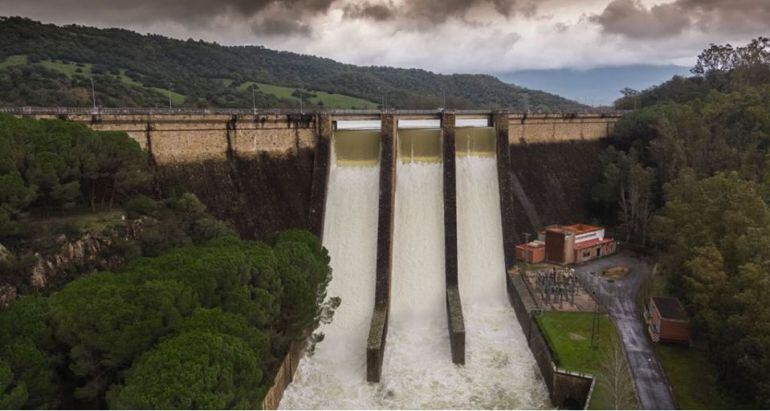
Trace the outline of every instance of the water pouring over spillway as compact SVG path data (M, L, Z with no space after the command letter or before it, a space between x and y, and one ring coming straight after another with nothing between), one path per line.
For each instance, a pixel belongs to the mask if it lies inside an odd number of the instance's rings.
M377 218L378 166L372 140L380 133L369 131L339 131L334 135L333 160L328 183L324 244L329 249L334 275L328 294L341 297L342 303L332 323L321 327L326 339L317 344L315 352L301 361L294 381L285 392L280 408L541 408L550 406L547 392L506 295L499 195L492 129L458 129L456 174L459 283L465 317L467 354L464 366L452 364L445 301L444 228L440 130L399 130L396 196L394 220L390 318L380 384L366 382L366 339L374 302Z

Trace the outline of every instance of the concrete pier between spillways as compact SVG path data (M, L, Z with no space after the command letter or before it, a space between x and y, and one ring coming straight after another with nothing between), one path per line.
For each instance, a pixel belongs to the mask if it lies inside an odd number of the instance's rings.
M455 133L456 117L453 112L443 112L441 118L443 167L444 232L445 236L446 304L450 344L452 356L452 361L456 364L465 364L465 326L458 283L457 230L456 165L456 146Z
M376 271L375 304L367 344L367 382L380 382L383 358L387 336L388 320L390 305L390 294L392 267L392 242L393 236L396 178L397 134L397 119L395 115L390 113L384 113L381 118L380 182L379 187L379 200L377 246Z

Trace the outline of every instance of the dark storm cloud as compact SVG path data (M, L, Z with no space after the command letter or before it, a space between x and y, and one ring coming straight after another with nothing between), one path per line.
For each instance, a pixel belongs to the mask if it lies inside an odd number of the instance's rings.
M309 25L299 20L278 17L266 19L252 26L252 32L257 35L278 36L287 36L291 35L307 37L311 35L312 31Z
M604 32L635 38L648 38L669 37L680 33L692 23L689 17L681 12L678 4L673 3L654 6L648 9L637 0L613 0L600 15L591 16L590 21L599 24Z
M344 8L344 17L352 19L369 19L377 21L385 21L390 20L396 17L396 10L392 3L384 4L374 4L367 1L362 3L353 3L347 4Z
M19 15L54 21L68 19L89 24L112 25L132 25L171 21L190 27L209 24L214 18L223 18L235 21L244 21L258 17L266 22L264 33L272 32L284 34L290 33L292 28L301 34L308 31L304 23L282 19L281 15L289 13L299 18L327 12L334 0L143 0L0 0L0 13ZM277 21L268 22L277 14Z
M678 35L685 30L692 28L711 33L740 34L750 33L766 28L770 17L770 1L764 0L677 0L647 8L638 0L614 0L609 3L601 14L591 16L590 21L599 25L605 33L616 34L631 38L666 38Z
M514 0L410 0L400 4L395 4L391 1L387 2L350 2L344 8L344 17L351 19L369 19L377 21L384 21L397 19L408 21L427 22L436 24L445 22L451 18L464 18L471 10L483 6L491 7L498 14L509 17L519 12L528 16L534 13L536 4L530 1Z
M518 11L530 14L533 8L534 3L517 0L415 0L408 2L406 13L409 16L417 17L422 20L434 23L439 23L444 22L453 17L463 18L473 9L482 6L492 6L496 12L506 17L510 17Z

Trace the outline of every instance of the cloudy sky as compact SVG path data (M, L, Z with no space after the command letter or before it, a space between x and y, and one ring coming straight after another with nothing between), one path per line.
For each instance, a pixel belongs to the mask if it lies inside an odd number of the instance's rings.
M633 64L674 64L690 66L698 52L711 42L741 44L758 35L770 35L770 0L215 0L0 0L0 15L20 15L57 24L73 23L103 27L122 27L145 33L152 32L179 38L203 39L231 45L262 45L271 48L316 55L356 64L423 68L444 73L465 72L501 73L521 69L569 68L577 69Z

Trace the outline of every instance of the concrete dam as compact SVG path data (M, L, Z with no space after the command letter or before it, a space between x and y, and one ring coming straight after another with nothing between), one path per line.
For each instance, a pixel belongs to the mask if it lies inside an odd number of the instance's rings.
M213 213L232 222L244 236L260 238L282 228L307 228L319 235L330 253L333 276L327 295L342 297L333 320L318 330L325 338L288 373L290 383L274 403L284 409L349 408L543 408L562 405L563 396L554 393L554 379L533 350L522 314L514 309L506 268L513 265L513 244L547 224L584 216L587 212L591 181L599 171L595 161L619 116L615 114L541 115L475 111L341 111L315 114L223 112L178 113L130 112L77 113L50 111L13 114L63 118L86 123L98 130L125 131L149 152L158 191L186 189L197 194Z

